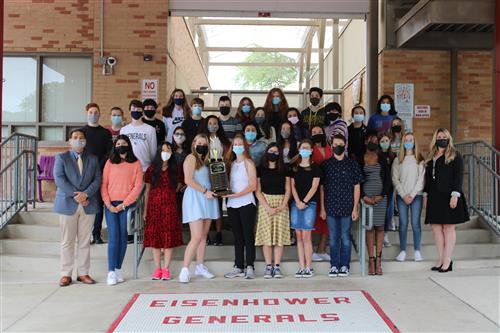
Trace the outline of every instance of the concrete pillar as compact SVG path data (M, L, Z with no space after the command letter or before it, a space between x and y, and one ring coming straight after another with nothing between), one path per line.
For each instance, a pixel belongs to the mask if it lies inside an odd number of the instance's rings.
M0 24L0 78L2 78L2 84L0 84L0 131L2 128L2 100L3 78L3 31L4 19L3 21L4 13L4 1L0 0L0 18L2 18ZM2 136L0 133L0 143L2 140Z
M338 29L339 19L334 19L333 21L332 38L332 88L335 89L339 89L339 50L340 52L339 43L339 38Z
M494 50L495 54L494 60L495 66L495 75L494 86L493 103L495 112L494 113L494 120L495 118L493 129L493 143L498 150L500 147L500 135L497 133L500 129L500 104L498 101L497 97L500 96L500 0L496 0L495 17L495 46Z
M367 95L366 108L370 115L375 112L374 108L378 98L378 1L370 1L370 11L367 16L367 22L366 26L367 32L367 37L366 41L367 45L366 58Z
M457 78L458 66L458 53L457 49L451 49L450 58L451 58L450 65L451 65L450 72L450 82L451 86L450 93L450 131L452 136L456 137L457 133L458 103L458 82Z

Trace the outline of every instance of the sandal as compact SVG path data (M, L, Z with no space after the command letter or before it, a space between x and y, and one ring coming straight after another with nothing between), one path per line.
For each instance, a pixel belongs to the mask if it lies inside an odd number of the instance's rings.
M381 255L382 257L382 253L380 253L377 255L376 262L376 275L383 275L381 264L382 260Z
M376 258L374 257L369 257L368 274L369 275L375 275L375 266Z

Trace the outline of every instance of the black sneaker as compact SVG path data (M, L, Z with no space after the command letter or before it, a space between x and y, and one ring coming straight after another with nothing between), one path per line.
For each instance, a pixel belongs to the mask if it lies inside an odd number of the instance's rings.
M302 276L304 278L310 278L314 276L314 272L309 268L306 267L303 271Z
M337 268L334 266L332 266L328 274L329 277L338 277L339 272Z
M299 269L295 274L295 277L298 278L302 278L303 276L304 269L300 268Z
M266 265L264 276L265 279L268 279L273 277L273 269L272 265Z
M345 277L349 276L349 270L346 266L342 266L339 271L338 274L339 277Z
M100 235L96 236L94 238L94 244L102 244L104 243Z

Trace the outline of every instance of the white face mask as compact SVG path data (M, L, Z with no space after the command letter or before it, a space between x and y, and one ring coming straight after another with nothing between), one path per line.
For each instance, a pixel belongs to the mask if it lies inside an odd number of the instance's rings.
M179 145L180 145L185 142L186 138L186 136L184 135L180 135L174 134L174 141Z
M170 152L166 152L162 151L161 153L161 157L163 161L168 161L170 158L172 153Z

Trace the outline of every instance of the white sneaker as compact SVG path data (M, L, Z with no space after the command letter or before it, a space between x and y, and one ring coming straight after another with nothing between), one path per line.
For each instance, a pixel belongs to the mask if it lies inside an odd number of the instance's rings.
M107 281L107 285L116 285L117 283L117 277L115 272L114 271L110 271L109 273L108 271Z
M326 253L319 254L322 258L325 261L329 262L331 259L331 258L329 254L325 252Z
M384 236L384 247L391 247L392 245L389 240L388 234L387 232Z
M422 256L420 251L416 250L414 254L414 261L417 262L423 261L425 259Z
M324 260L321 254L317 253L313 253L312 257L312 261L322 261Z
M182 283L189 283L190 279L190 275L189 270L187 267L183 267L180 272L179 275L179 282Z
M406 257L406 253L405 251L401 251L396 258L396 260L401 262L405 261Z
M125 281L123 275L122 270L120 269L115 269L115 272L114 270L116 277L117 283L121 283Z
M195 275L200 276L202 276L207 279L211 279L215 277L212 273L208 271L208 268L204 265L203 264L199 264L198 266L197 264L195 271Z

